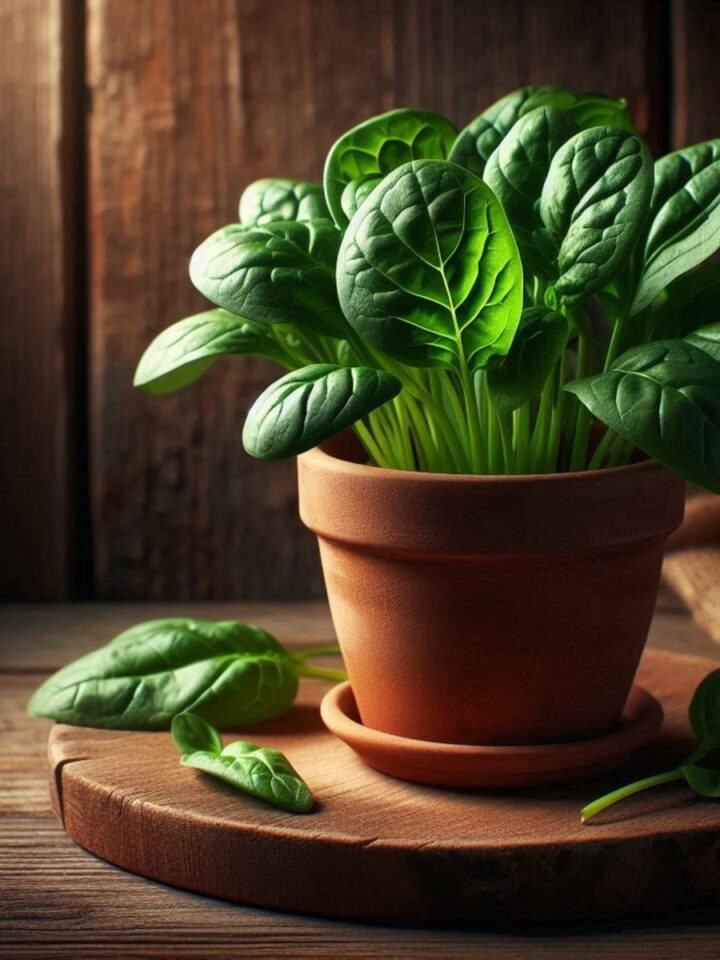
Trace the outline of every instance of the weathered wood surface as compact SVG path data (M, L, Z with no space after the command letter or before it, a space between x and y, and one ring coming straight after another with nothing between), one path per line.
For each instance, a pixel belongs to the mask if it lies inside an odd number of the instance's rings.
M500 94L533 79L628 96L641 128L659 148L665 139L665 93L660 67L665 54L667 5L661 2L569 4L563 0L471 4L441 0L276 0L271 4L250 0L155 0L88 0L89 169L92 490L97 593L107 598L308 599L323 594L315 544L297 520L294 464L264 464L250 459L241 449L240 432L247 406L273 373L268 364L237 358L221 362L205 379L175 398L148 398L131 388L133 370L143 348L162 327L202 306L186 275L192 249L207 233L235 218L238 194L254 178L276 174L319 180L327 150L337 135L359 120L401 104L440 110L462 125Z
M81 69L81 5L45 0L0 0L0 289L0 313L2 372L0 379L0 491L0 596L18 599L61 599L72 590L79 545L73 537L81 471L77 438L78 372L75 361L80 335L78 247L82 219L80 198L82 161L79 128L82 114Z
M718 97L718 47L720 43L720 4L715 0L673 0L672 10L673 116L672 142L675 148L720 136L720 101Z
M0 612L0 697L5 707L5 732L0 744L0 815L0 931L0 956L61 960L176 957L191 960L218 958L339 958L468 958L481 956L496 960L584 957L588 960L685 960L689 955L704 960L717 958L720 933L717 909L707 909L680 916L665 915L652 921L606 923L596 926L519 927L507 932L451 932L373 927L304 918L231 905L171 889L116 869L81 850L68 839L50 812L45 755L49 723L26 717L25 704L32 690L47 672L109 639L115 632L147 617L185 613L201 616L253 618L261 611L240 605L217 607L191 605L183 610L165 605L8 607ZM332 633L323 607L265 607L262 622L290 641L294 616L299 616L303 641L329 640ZM717 651L682 615L662 614L655 619L651 644L678 651L718 657ZM46 637L53 639L43 651Z
M312 787L317 803L310 815L294 816L239 796L233 788L179 765L177 749L168 734L106 731L57 724L50 735L49 760L55 807L70 838L111 863L177 887L242 903L306 914L376 922L451 925L599 919L647 914L707 903L720 906L720 809L716 803L695 802L687 785L644 796L583 825L578 814L584 805L617 785L677 766L693 749L686 708L698 683L714 668L714 661L652 650L645 653L637 681L662 702L666 716L660 736L617 772L569 786L495 792L440 790L390 778L372 769L323 726L317 707L330 684L304 680L294 707L283 717L226 736L226 741L241 738L281 750Z

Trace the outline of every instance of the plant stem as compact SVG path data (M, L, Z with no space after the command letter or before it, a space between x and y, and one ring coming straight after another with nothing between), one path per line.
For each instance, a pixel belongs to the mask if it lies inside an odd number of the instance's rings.
M640 792L668 782L683 780L684 776L679 768L671 771L646 778L611 792L588 805L581 812L581 820L585 823L602 811L621 800Z
M335 644L333 645L322 646L296 652L292 655L294 660L302 661L319 656L337 654L341 653L339 645Z
M344 671L327 669L309 666L302 663L297 663L295 668L297 673L301 676L334 681L338 682L347 680L347 675Z

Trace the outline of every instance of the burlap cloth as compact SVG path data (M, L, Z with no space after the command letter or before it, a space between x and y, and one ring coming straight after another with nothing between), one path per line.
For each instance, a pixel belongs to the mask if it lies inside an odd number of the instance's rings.
M696 624L720 645L720 496L698 492L687 501L685 519L682 525L669 540L663 567L663 579L688 607Z

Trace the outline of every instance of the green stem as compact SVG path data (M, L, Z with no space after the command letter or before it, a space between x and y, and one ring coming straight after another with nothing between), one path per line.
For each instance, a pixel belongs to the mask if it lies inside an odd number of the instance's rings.
M608 428L599 443L586 469L590 470L599 469L610 450L612 445L618 436L615 432Z
M584 807L581 813L581 820L585 823L602 811L621 800L640 792L668 782L683 780L684 776L679 768L671 771L646 778L613 791Z
M335 644L312 648L296 652L292 655L294 660L302 661L319 656L336 654L340 654L341 652L339 645Z
M301 676L334 681L338 682L347 680L347 674L343 671L320 668L308 666L302 663L297 663L295 668L298 675Z

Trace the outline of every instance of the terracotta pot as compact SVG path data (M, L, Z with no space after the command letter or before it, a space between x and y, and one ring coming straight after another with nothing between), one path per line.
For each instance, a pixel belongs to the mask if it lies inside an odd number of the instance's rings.
M365 456L348 433L299 457L300 514L305 524L317 534L331 610L362 724L401 737L459 744L531 744L578 740L605 734L618 724L641 656L653 612L665 539L683 519L684 483L653 460L602 471L515 477L452 476L382 469L360 462Z

